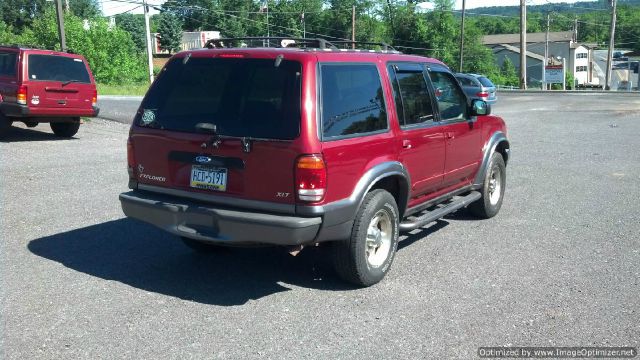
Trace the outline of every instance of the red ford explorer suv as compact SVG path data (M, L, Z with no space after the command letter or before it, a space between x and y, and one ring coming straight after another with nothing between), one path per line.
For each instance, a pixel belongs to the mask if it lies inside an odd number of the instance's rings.
M304 246L331 245L336 272L347 281L363 286L375 284L388 272L396 251L400 232L419 228L465 206L480 218L489 218L497 214L503 201L510 148L503 119L489 115L490 107L482 100L469 101L449 68L436 59L401 54L383 45L372 51L344 50L325 40L298 39L281 41L286 46L263 48L228 48L223 45L252 39L225 39L208 44L213 48L178 53L168 62L144 98L131 127L128 145L129 192L119 195L125 215L150 223L181 237L187 245L202 252L220 246L267 244L287 246L294 254Z
M96 106L97 94L95 82L86 60L80 55L53 51L0 45L0 135L8 131L14 121L24 122L28 127L34 127L43 122L50 123L51 128L56 135L63 137L71 137L77 133L80 125L80 117L90 117L97 116L99 110Z

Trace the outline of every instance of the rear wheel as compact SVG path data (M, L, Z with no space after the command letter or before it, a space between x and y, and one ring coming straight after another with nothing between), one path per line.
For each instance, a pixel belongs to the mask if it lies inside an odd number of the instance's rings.
M32 128L37 126L38 124L38 122L34 120L23 120L23 122L28 128Z
M5 134L10 130L12 123L9 118L5 117L4 115L0 114L0 136Z
M486 219L495 216L500 210L503 200L506 183L506 167L502 155L496 151L492 156L486 173L481 191L482 197L468 207L475 216Z
M351 235L348 240L334 243L333 252L334 267L339 276L347 281L360 286L370 286L382 280L391 266L398 245L398 228L399 218L397 206L395 200L391 194L384 190L375 190L367 194L356 216Z
M64 137L69 138L73 136L78 132L80 125L80 118L74 118L70 121L62 122L51 122L50 124L51 128L55 135L60 137Z
M200 241L185 237L181 237L181 239L186 246L199 253L213 253L218 252L221 248L221 246L201 241Z

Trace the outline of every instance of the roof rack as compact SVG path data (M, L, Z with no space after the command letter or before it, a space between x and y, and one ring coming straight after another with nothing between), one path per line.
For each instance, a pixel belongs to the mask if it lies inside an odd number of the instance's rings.
M63 51L52 49L37 45L21 44L17 44L11 43L13 44L0 44L0 47L10 48L21 49L26 49L43 50L59 52L63 52ZM76 53L69 49L68 48L66 52L71 54L75 54Z
M329 51L340 51L400 53L391 45L381 42L364 42L344 40L330 41L320 38L306 38L284 37L237 37L233 38L229 38L211 39L206 42L204 47L209 49L222 48L227 48L235 44L241 43L243 47L261 47L317 49ZM365 49L339 48L345 45L361 45L378 47L381 49ZM259 46L252 46L252 42L258 42Z

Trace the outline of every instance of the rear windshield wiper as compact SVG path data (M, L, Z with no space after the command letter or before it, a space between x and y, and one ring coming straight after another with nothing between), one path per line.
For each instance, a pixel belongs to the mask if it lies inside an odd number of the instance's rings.
M72 83L79 82L81 81L79 80L69 80L67 81L66 81L62 83L62 87L63 87Z

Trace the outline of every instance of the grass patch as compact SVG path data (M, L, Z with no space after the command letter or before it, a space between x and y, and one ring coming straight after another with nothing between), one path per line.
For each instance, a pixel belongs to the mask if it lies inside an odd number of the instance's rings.
M104 84L97 84L98 96L103 95L124 95L143 96L146 92L149 86L146 82L141 84L112 85Z

